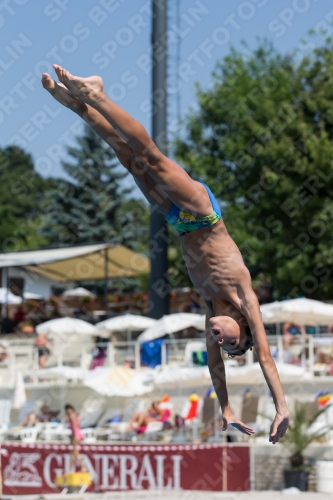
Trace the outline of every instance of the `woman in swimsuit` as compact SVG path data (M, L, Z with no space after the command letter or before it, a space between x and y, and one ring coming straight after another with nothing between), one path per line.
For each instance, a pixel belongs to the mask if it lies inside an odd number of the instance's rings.
M72 405L68 404L65 407L66 417L70 428L72 432L71 439L71 444L73 448L71 452L71 457L70 466L71 472L75 472L75 463L77 459L80 464L80 469L82 472L86 472L86 468L84 464L83 458L79 452L78 447L81 443L83 439L83 436L80 427L80 418L78 414Z
M102 79L97 76L83 78L74 76L55 63L54 68L61 83L57 84L47 73L43 74L42 83L55 99L79 115L115 152L121 164L132 174L135 181L147 200L160 211L181 236L182 253L192 282L203 299L206 307L206 336L209 367L212 379L222 410L225 430L229 424L248 435L255 433L253 429L239 420L233 413L228 400L224 363L221 354L221 347L231 357L243 354L254 345L262 371L273 397L276 409L276 415L272 424L269 439L274 444L285 435L289 422L289 414L276 366L272 358L257 299L252 287L251 277L238 248L225 227L218 204L209 188L203 183L195 181L176 163L161 153L141 124L108 98L104 91Z

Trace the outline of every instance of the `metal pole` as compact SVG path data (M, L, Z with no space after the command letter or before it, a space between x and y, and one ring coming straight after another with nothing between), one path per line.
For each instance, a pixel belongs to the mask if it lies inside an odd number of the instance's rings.
M311 376L315 375L314 374L314 341L312 336L310 336L308 340L309 356L309 368Z
M135 369L139 370L141 365L140 352L140 345L138 341L137 341L134 346L135 348Z
M108 364L110 368L113 368L115 365L115 353L114 346L110 341L108 344Z
M152 139L163 154L167 155L167 133L166 92L167 62L166 32L167 30L167 0L152 0L152 96L152 107L156 109L152 117ZM167 228L164 216L157 209L153 207L151 211L150 224L150 257L151 269L149 293L150 309L149 313L150 317L157 319L169 313L169 295L168 262L167 251L168 241ZM164 57L161 57L161 47L164 47ZM154 105L158 98L158 106Z
M255 446L252 445L254 444L250 442L249 445L250 465L250 491L255 491Z
M107 315L108 309L108 259L107 248L105 248L104 253L104 308Z
M8 306L8 296L9 276L9 270L8 268L4 268L6 274L5 275L5 296L5 302L4 313L6 318L8 318L9 313Z
M278 353L278 357L277 358L279 363L283 363L284 357L284 352L283 354L284 349L283 344L283 337L280 335L278 335L277 340Z

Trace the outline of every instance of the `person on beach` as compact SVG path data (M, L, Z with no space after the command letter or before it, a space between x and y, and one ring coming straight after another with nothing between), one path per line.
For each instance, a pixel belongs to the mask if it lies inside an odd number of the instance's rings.
M81 443L83 439L83 436L80 427L80 418L78 414L72 405L68 404L65 407L66 419L72 432L71 436L71 440L72 450L70 456L70 471L75 473L75 464L77 459L81 467L80 468L81 472L86 472L87 470L84 464L83 458L79 452L78 447Z
M56 83L46 72L42 77L43 87L59 102L80 116L115 152L120 162L132 176L149 203L162 212L166 219L179 233L183 255L191 280L204 301L206 308L206 335L209 367L214 387L222 409L224 431L229 424L248 435L252 435L255 431L236 417L229 406L224 364L220 349L224 350L232 357L242 355L254 345L265 378L275 403L276 415L271 427L269 440L275 445L286 433L289 423L289 414L276 366L272 358L261 316L257 298L253 290L250 275L237 246L226 229L219 206L212 192L204 183L193 180L181 166L161 153L141 124L108 98L104 91L102 78L95 76L85 78L74 76L61 66L54 64L54 68L60 83Z

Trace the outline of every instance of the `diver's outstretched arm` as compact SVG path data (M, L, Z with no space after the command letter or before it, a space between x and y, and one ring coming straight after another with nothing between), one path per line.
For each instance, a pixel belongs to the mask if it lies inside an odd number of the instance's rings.
M221 348L212 337L209 324L209 320L214 314L210 307L206 303L206 337L207 351L208 365L213 385L222 410L222 419L223 425L222 430L226 430L229 424L241 432L250 436L254 434L254 429L240 421L233 413L230 407L226 382L226 378L224 362L221 356Z
M256 352L262 371L273 398L276 409L276 416L271 426L269 440L274 444L278 442L285 434L288 428L290 417L283 390L275 363L272 357L265 329L262 321L258 299L252 289L250 276L248 272L249 285L247 289L252 291L246 295L242 311L246 319L251 331Z

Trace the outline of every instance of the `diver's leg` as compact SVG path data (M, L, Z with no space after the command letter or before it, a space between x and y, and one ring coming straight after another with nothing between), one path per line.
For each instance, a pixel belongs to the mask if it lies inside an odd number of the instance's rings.
M89 105L81 101L76 97L62 84L57 83L45 72L42 79L43 87L59 102L69 109L75 112L113 149L120 162L133 176L136 183L149 203L155 206L165 215L169 213L172 204L165 192L161 189L150 175L141 167L137 164L132 150L128 144L122 139L104 117L96 110Z
M204 186L190 178L184 169L161 153L149 136L143 126L108 98L103 89L103 83L100 77L95 76L86 78L77 77L72 75L66 70L58 65L53 65L60 81L80 99L89 104L103 116L113 128L124 140L132 150L135 158L140 167L144 168L175 205L196 216L206 216L212 213L212 206L207 192Z

